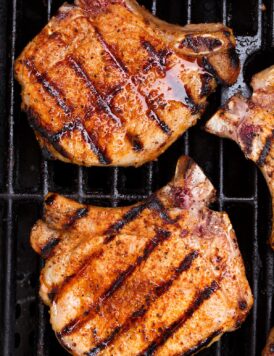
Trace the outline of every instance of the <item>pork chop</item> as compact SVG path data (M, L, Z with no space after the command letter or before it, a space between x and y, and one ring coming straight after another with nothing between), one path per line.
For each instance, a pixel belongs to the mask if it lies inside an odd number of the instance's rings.
M238 143L247 158L255 162L261 170L267 182L272 198L272 215L274 212L274 66L271 67L255 75L252 80L253 94L250 99L246 99L239 94L232 97L223 108L222 108L210 119L206 125L206 130L214 134L234 140ZM270 244L274 250L274 220L272 217L272 232L270 238Z
M51 156L64 161L86 166L103 165L138 166L157 157L163 152L185 131L196 122L205 108L208 95L215 90L217 81L229 86L236 80L239 70L239 62L235 50L235 41L231 29L220 24L189 25L182 27L168 24L155 18L133 0L77 0L75 5L64 4L43 30L27 46L17 60L15 66L15 74L22 87L23 109L27 112L30 123L43 150Z
M175 177L169 184L143 202L128 207L106 208L84 205L55 194L50 194L46 197L44 219L37 222L31 233L31 243L35 251L47 260L40 276L41 285L40 296L50 308L51 324L61 344L74 355L182 355L195 353L220 338L223 333L234 330L242 324L252 305L253 300L234 231L226 213L211 210L207 207L214 199L215 193L214 188L198 166L189 157L182 157L178 162Z

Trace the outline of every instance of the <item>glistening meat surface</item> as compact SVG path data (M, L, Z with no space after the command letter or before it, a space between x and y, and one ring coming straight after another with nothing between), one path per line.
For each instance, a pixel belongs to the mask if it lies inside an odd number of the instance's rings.
M251 98L247 99L238 94L234 96L210 119L206 125L206 130L211 133L231 139L238 143L247 158L256 163L261 170L267 182L272 198L272 216L274 213L274 66L271 67L255 75L252 79L251 83L253 90ZM272 232L270 238L270 245L274 250L274 218L272 218Z
M46 262L40 277L41 283L40 294L44 302L50 306L51 324L61 344L74 355L189 355L215 342L223 333L237 329L245 319L252 305L253 300L234 231L226 213L210 210L208 206L215 196L214 188L199 167L189 157L182 157L178 162L175 177L169 184L143 202L128 207L104 208L79 204L56 194L50 194L46 197L44 218L36 223L31 234L31 242L34 249L45 258Z
M17 60L15 66L15 74L22 87L22 108L27 112L30 123L43 150L47 155L64 161L86 166L103 165L138 166L157 157L163 152L185 131L196 122L205 108L208 95L214 91L218 82L229 86L236 80L239 70L239 62L235 50L235 40L231 30L221 24L188 25L183 27L168 24L155 18L133 0L82 0L78 0L75 5L64 4L43 30L27 46Z

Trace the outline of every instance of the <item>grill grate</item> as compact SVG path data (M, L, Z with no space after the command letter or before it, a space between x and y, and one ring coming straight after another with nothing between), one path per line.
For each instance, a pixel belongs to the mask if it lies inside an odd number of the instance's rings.
M157 161L140 168L79 168L59 162L46 162L40 156L40 150L28 125L24 114L20 112L19 88L13 77L13 67L14 59L26 44L42 27L63 1L57 0L0 0L1 29L0 34L0 65L3 75L0 89L2 109L0 116L0 218L2 218L0 248L1 276L0 280L1 316L0 354L4 356L17 355L23 356L36 355L42 356L65 355L50 329L46 309L38 300L38 274L42 264L29 246L29 230L40 214L43 196L50 190L55 190L72 198L105 206L119 206L141 200L168 180L173 174L176 160L182 153L189 154L201 165L219 192L216 208L228 211L236 231L255 299L253 310L241 329L225 336L215 345L200 355L233 356L241 355L251 356L260 355L268 330L273 322L273 254L265 243L270 226L270 200L266 185L261 175L252 163L246 161L235 144L206 134L197 127L192 128ZM182 23L222 21L229 25L234 25L238 41L238 50L244 67L236 84L230 88L221 89L211 97L209 108L199 126L215 111L217 107L240 88L246 95L250 88L244 84L244 78L248 82L252 74L273 62L274 28L273 24L274 10L273 0L263 2L267 10L263 11L262 0L205 0L169 0L143 0L142 2L156 14L169 21Z

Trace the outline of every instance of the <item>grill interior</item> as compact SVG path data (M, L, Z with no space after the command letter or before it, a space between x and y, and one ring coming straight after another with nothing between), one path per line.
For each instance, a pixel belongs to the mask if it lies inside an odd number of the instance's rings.
M274 6L273 1L251 0L204 0L145 0L139 1L161 18L174 23L223 22L233 27L238 40L238 50L243 66L239 79L233 87L220 89L212 96L206 113L197 126L191 129L156 161L139 168L83 168L59 162L43 160L37 142L24 114L20 110L19 86L13 79L13 61L23 48L43 26L63 1L57 0L0 0L0 64L2 79L0 87L1 110L0 115L0 218L2 222L0 229L0 266L1 313L0 354L5 356L12 355L28 356L32 355L47 356L67 354L58 343L49 325L47 309L39 302L38 293L39 268L42 263L32 250L29 243L29 233L33 224L41 214L43 195L49 191L55 191L84 202L106 206L122 206L141 200L153 191L167 183L173 174L177 159L182 153L189 154L204 170L219 192L218 199L214 207L228 212L236 231L246 267L247 273L255 298L254 306L243 327L234 333L225 335L221 341L201 353L201 355L236 356L250 356L259 355L264 345L267 333L273 323L273 254L266 243L270 228L271 213L270 198L264 179L251 162L246 161L236 144L210 135L201 130L204 123L225 99L240 88L247 95L250 90L247 84L253 74L273 63L274 28L273 23Z

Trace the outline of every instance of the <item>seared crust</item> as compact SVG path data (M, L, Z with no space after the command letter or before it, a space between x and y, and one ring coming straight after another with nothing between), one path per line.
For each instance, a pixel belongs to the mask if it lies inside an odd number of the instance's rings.
M246 157L256 163L263 173L269 188L272 198L272 210L274 216L274 66L271 67L255 75L252 79L251 84L253 88L253 94L251 98L247 99L238 94L233 97L210 119L206 125L206 130L214 134L232 139L239 144ZM272 229L272 233L270 237L270 244L274 250L274 220L273 218Z
M234 330L241 325L252 305L253 301L235 235L227 214L213 211L207 207L215 195L214 188L197 165L189 157L182 157L178 163L174 180L145 201L129 207L105 208L83 205L52 193L45 198L45 217L35 225L31 234L31 243L34 249L47 259L40 278L41 284L40 294L44 302L50 306L51 324L61 344L74 355L189 355L214 342L225 332Z
M28 114L30 124L33 128L40 144L51 156L61 160L87 166L98 165L139 165L156 158L199 118L205 107L207 97L216 87L216 81L230 85L236 80L239 70L238 58L235 52L235 40L230 29L220 24L192 25L181 27L168 24L155 18L133 0L121 1L101 0L79 1L74 5L64 4L56 15L33 41L29 43L17 60L15 66L15 74L22 87L23 108Z

